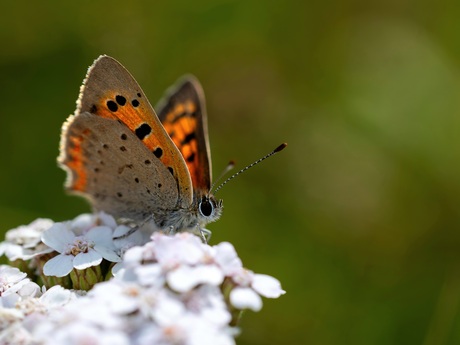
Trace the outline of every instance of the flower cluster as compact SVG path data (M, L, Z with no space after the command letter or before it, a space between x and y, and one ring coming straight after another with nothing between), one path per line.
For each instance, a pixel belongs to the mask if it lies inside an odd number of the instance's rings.
M48 220L39 220L26 227L11 230L0 247L0 254L5 254L11 262L27 272L5 265L0 267L0 344L222 344L233 344L238 331L236 324L241 312L247 309L258 311L262 306L261 297L276 298L283 294L279 281L272 277L254 273L244 268L233 246L226 242L213 246L203 244L199 238L189 233L181 233L171 236L156 232L150 237L140 230L127 237L118 237L130 229L125 225L118 225L112 217L102 213L96 216L83 215L70 222L54 223ZM41 289L33 280L45 284Z

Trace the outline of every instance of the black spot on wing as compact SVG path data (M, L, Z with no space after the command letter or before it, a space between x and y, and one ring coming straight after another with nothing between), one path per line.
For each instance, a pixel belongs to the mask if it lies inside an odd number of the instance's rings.
M107 100L107 106L110 111L115 112L118 110L118 106L113 100L109 100L108 102Z
M195 154L194 152L192 153L186 158L187 162L193 162L195 158Z
M141 140L142 140L150 134L152 129L147 123L144 123L137 128L136 127L135 133L137 137Z
M196 133L194 132L190 132L192 133L187 134L183 140L181 141L181 145L185 145L189 143L196 138Z
M119 104L117 105L124 106L126 103L126 98L120 95L117 95L115 98L117 103Z
M161 147L157 147L153 152L154 154L157 158L161 158L163 154L163 149L162 151Z
M173 123L176 122L185 117L195 118L197 115L197 113L195 112L189 113L191 112L184 111L184 112L177 114L172 121Z

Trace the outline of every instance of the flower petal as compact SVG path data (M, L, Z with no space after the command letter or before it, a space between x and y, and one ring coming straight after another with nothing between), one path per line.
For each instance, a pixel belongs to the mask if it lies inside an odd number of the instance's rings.
M103 244L109 247L109 246L113 246L113 240L112 238L113 234L113 230L110 228L106 226L96 226L88 231L85 235L85 238L93 241L98 244Z
M77 269L82 270L87 268L93 266L99 265L102 261L102 257L99 253L92 249L89 249L88 252L84 253L80 253L74 257L73 266Z
M15 293L10 293L12 294L4 294L1 296L0 297L0 306L1 308L0 309L7 308L15 308L16 303L20 300L20 296L19 295Z
M167 281L170 286L174 290L178 292L185 292L190 290L196 286L200 284L220 285L223 282L224 276L221 270L217 267L213 265L208 265L204 266L192 267L186 266L182 266L172 271L167 274Z
M106 246L96 244L94 247L94 250L98 252L103 258L111 262L120 262L121 260L120 256L117 255L114 251L115 250L105 247Z
M117 226L117 224L113 216L110 215L102 211L100 213L99 211L98 217L102 224L103 225L107 226L112 229L115 229Z
M249 288L234 288L230 293L230 303L236 308L240 310L246 309L250 309L256 312L262 308L262 300L260 296L253 290Z
M279 281L275 278L271 276L263 274L255 274L251 285L253 289L261 295L267 298L277 298L281 295L285 294L285 291L281 289L281 285Z
M40 301L49 307L49 308L62 306L66 304L74 298L74 296L71 291L65 289L59 285L55 285L49 289L40 297Z
M41 237L42 241L48 246L52 248L62 254L67 248L68 244L73 243L75 235L72 231L67 228L68 223L54 223L48 230L44 231Z
M155 251L158 262L163 266L167 268L175 266L178 264L195 264L201 261L205 253L201 241L197 236L184 232L173 237L169 236L164 236L163 234L155 233L152 237L155 243Z
M7 285L16 283L22 280L27 277L27 273L21 272L18 268L5 265L1 265L0 268L0 288L2 288L2 292L4 287L1 285Z
M144 264L146 265L139 266L134 269L134 271L140 284L144 286L162 286L164 283L164 278L162 274L162 270L160 264Z
M184 315L186 312L185 306L183 304L178 298L173 297L173 295L165 291L161 291L154 309L151 312L155 320L160 326L165 325L171 325Z
M90 228L94 226L95 220L95 216L92 214L82 214L78 216L72 221L71 222L71 227L74 233L78 235L82 235L86 233Z
M60 254L47 261L43 268L43 271L46 276L51 276L62 277L67 275L71 272L73 268L73 264L74 256L72 255L66 255Z
M39 294L40 290L40 288L38 284L29 281L28 283L23 286L22 286L20 290L18 290L18 294L22 297L35 297Z
M233 245L228 242L223 242L213 247L216 251L215 258L216 263L221 267L226 275L230 275L242 268L242 264L241 260L238 256Z

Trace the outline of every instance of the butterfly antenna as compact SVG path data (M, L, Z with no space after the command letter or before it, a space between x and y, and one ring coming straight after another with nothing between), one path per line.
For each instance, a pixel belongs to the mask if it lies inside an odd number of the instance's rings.
M266 159L283 150L287 145L287 143L283 143L280 145L272 151L251 164L243 168L228 178L223 182L215 189L214 194L215 194L226 184L231 180L240 174L260 163ZM230 169L226 169L227 172Z
M215 186L229 171L233 169L235 165L235 161L231 160L227 165L224 170L223 170L219 176L212 185L210 189L211 192L212 190Z

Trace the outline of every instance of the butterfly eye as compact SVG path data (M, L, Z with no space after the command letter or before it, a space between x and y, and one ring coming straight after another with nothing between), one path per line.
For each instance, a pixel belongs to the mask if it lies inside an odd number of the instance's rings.
M201 202L199 204L199 210L202 215L206 217L208 217L212 214L214 210L214 206L211 201L207 198L203 198Z

